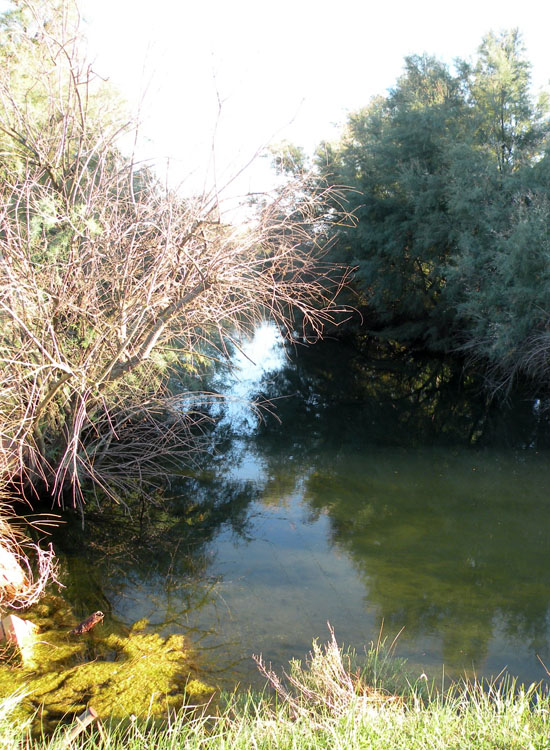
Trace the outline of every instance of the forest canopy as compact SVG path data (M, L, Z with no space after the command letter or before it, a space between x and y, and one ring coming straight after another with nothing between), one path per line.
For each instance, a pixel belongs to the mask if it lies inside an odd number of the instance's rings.
M473 62L457 60L453 69L429 55L406 57L403 74L386 96L373 99L367 106L351 115L338 142L320 145L316 159L317 170L330 184L348 186L345 208L354 218L335 227L333 257L357 268L355 285L365 317L365 328L382 337L421 349L465 353L487 370L492 391L508 391L520 378L529 377L544 386L548 384L547 371L550 360L550 206L549 101L546 92L535 97L531 89L530 67L518 30L486 35Z

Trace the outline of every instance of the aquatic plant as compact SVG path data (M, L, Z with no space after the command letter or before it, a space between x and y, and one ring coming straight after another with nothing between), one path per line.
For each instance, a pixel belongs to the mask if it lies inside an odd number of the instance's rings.
M70 633L77 621L69 607L59 596L49 596L32 609L32 619L41 629L35 641L32 659L22 663L14 653L0 665L0 695L8 695L16 689L26 694L12 711L21 722L32 719L33 731L52 731L58 723L85 710L90 705L102 716L122 720L132 715L141 718L158 718L187 707L205 703L214 691L199 679L193 651L180 633L164 637L147 629L147 621L138 621L127 633L114 625L100 626L81 637Z

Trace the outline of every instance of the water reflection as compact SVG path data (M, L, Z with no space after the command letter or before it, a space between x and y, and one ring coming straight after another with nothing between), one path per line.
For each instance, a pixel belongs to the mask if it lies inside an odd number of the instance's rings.
M313 637L325 638L330 620L340 641L359 648L377 635L382 622L390 638L405 625L399 649L420 671L445 668L454 673L475 669L478 674L497 674L504 666L527 681L545 676L536 654L548 663L550 576L546 565L550 551L548 422L527 399L504 411L486 400L476 379L438 359L416 361L402 351L385 360L381 351L329 343L288 358L266 329L241 355L228 380L233 398L218 422L219 448L192 477L175 481L158 506L137 505L132 516L113 520L97 512L73 550L67 550L68 596L86 613L97 608L126 623L145 617L161 632L187 632L210 656L204 662L216 680L257 682L250 654L261 652L277 665L306 653ZM265 412L263 419L243 406L250 392L275 400L279 421Z
M215 655L221 643L223 599L219 591L220 574L211 568L216 538L222 531L246 540L249 526L248 507L258 492L251 484L231 482L208 474L185 483L185 493L179 494L176 485L171 494L157 498L157 507L129 499L131 512L112 507L92 512L83 530L77 522L72 529L64 529L56 545L62 566L62 580L66 587L64 595L79 618L100 607L106 614L106 622L115 621L119 629L143 618L148 620L152 629L162 634L182 633L190 637L202 654L202 667L211 681L216 682L216 672L230 668L235 657L224 648L223 658ZM202 610L208 610L207 620L201 621ZM215 654L210 658L207 651L212 648Z
M485 672L491 645L501 650L505 639L530 652L532 665L535 654L548 655L550 576L546 563L550 550L550 538L546 530L550 517L546 489L550 476L550 469L538 457L488 452L481 455L458 452L453 455L434 449L391 455L381 449L368 456L356 455L338 458L329 469L321 466L310 474L303 498L314 511L329 514L331 543L347 552L364 584L368 602L377 606L380 618L397 628L403 626L410 642L430 634L440 639L441 661L456 669L472 667ZM494 660L490 668L500 670L516 655L512 649L500 664ZM497 629L501 643L495 643Z
M268 474L296 487L302 485L302 498L314 518L329 517L329 540L336 552L346 552L363 584L365 605L394 632L404 625L406 647L414 660L446 665L455 671L474 669L479 673L496 673L506 666L527 679L539 679L545 675L535 655L548 656L550 576L545 565L550 551L547 455L549 438L548 421L537 403L526 397L504 407L488 400L475 377L440 359L414 361L410 354L396 351L389 364L374 347L367 358L365 352L333 345L340 357L328 356L324 345L291 362L270 381L270 394L296 393L294 400L281 401L282 423L260 428L253 445L266 462ZM327 360L337 365L327 369Z
M442 356L416 356L406 350L368 341L327 341L310 348L298 348L294 356L262 382L262 394L276 402L280 422L269 422L254 440L264 440L268 452L273 442L273 433L279 432L282 441L292 438L299 449L315 453L318 437L322 442L328 438L335 448L357 445L418 446L496 446L520 448L550 448L550 421L539 400L527 391L504 404L487 396L481 376Z

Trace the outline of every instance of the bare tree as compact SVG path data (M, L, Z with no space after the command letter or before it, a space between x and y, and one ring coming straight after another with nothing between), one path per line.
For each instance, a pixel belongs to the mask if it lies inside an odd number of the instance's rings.
M121 153L116 141L124 128L79 51L76 13L69 14L67 2L50 8L47 22L32 2L24 4L33 24L12 26L10 39L17 37L18 53L35 61L22 81L7 64L0 75L1 182L0 187L0 387L0 432L4 458L3 477L19 478L24 489L44 487L60 505L83 506L82 482L89 480L114 495L131 479L145 480L158 471L158 457L195 449L194 432L202 417L186 408L185 394L174 395L168 386L170 375L192 365L208 346L226 354L227 342L268 314L287 333L300 324L309 335L319 336L336 309L334 300L345 275L322 262L324 190L303 192L295 202L296 186L290 186L265 203L255 221L244 228L222 224L219 217L219 196L213 193L185 199L161 185L152 172Z

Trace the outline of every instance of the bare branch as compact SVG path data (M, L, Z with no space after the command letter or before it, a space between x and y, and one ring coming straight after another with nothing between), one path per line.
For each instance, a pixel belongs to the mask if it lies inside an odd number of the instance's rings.
M245 228L222 224L218 216L218 194L183 197L167 189L146 166L139 167L115 145L126 121L112 114L118 107L78 51L78 28L67 13L56 26L54 12L52 26L32 40L20 35L29 63L25 78L8 66L0 72L0 388L0 438L20 447L12 457L9 476L34 493L46 487L61 506L69 495L74 505L84 504L83 485L89 480L113 496L135 479L143 484L159 472L160 457L166 466L176 453L191 462L207 418L177 401L168 386L172 375L184 380L187 363L208 350L227 356L233 340L268 316L290 337L298 326L307 339L317 339L339 311L336 298L348 272L325 263L328 197L336 199L321 186L313 190L306 176L267 199ZM40 5L28 0L28 8L40 19Z

